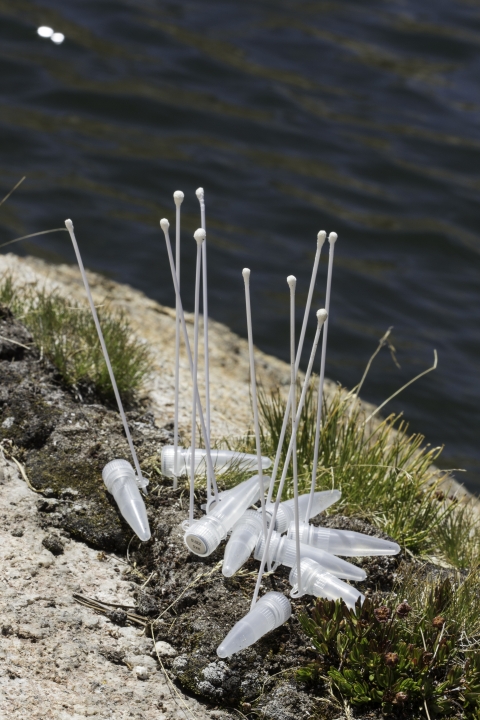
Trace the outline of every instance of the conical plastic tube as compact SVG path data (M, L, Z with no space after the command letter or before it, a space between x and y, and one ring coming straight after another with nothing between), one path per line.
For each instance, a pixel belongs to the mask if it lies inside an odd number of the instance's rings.
M238 521L247 509L259 499L259 476L255 476L231 489L226 497L214 507L212 511L191 525L185 533L184 540L188 548L195 554L203 557L211 554L217 547L231 529ZM264 486L269 484L270 477L263 475Z
M342 599L349 608L353 609L358 598L363 602L365 598L360 592L350 585L340 580L332 574L328 572L312 559L306 558L301 560L301 572L302 590L307 594L332 600L337 600ZM289 578L289 583L295 588L297 581L297 569L295 566L290 573Z
M140 540L145 541L149 540L151 535L145 505L137 485L136 475L132 466L128 461L121 459L117 459L108 463L104 468L102 472L102 477L107 489L113 496L121 514L139 538Z
M339 500L341 496L341 492L337 490L315 492L310 514L311 519L327 508ZM281 534L285 532L294 518L294 500L292 499L280 503L278 508L275 525L274 529ZM304 518L306 512L309 500L309 494L305 494L298 497L299 515ZM272 516L274 508L274 503L266 503L266 508L267 518Z
M300 542L336 555L351 557L386 555L394 555L400 553L400 546L396 543L353 531L311 526L304 522L300 524ZM292 540L296 539L295 526L292 521L288 527L287 537Z
M309 558L321 565L324 571L331 573L338 577L359 581L366 579L366 574L364 570L322 550L311 546L300 543L300 554L301 558ZM273 531L270 544L269 551L270 560L274 563L280 564L293 568L296 564L296 545L294 541ZM261 561L263 555L265 544L265 539L262 534L259 539L255 548L254 558Z
M255 472L258 468L257 455L225 450L215 450L211 449L210 453L214 469L217 475L225 472L232 466L240 471ZM177 460L175 464L175 446L163 446L161 454L161 469L164 476L172 478L190 475L191 455L191 448L177 448ZM206 453L205 448L195 449L195 474L207 474ZM262 456L262 469L266 471L271 465L271 459Z
M252 645L267 633L284 624L289 618L291 614L291 604L287 597L278 592L269 592L259 599L253 608L246 616L236 623L217 649L217 655L221 658L226 658Z
M232 533L225 549L222 572L224 576L231 577L248 559L252 553L262 532L262 517L260 513L254 510L247 510L233 528Z

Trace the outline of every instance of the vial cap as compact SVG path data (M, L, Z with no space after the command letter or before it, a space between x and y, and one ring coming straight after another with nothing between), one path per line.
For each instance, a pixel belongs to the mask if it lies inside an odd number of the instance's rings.
M136 482L135 472L131 464L127 461L123 459L115 459L107 464L103 469L102 474L102 478L109 492L110 492L114 482L123 476L133 476L134 481Z

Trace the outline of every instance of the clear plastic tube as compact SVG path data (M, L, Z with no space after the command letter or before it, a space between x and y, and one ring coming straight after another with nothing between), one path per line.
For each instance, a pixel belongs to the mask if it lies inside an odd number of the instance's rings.
M137 481L133 467L128 461L121 459L117 459L108 463L104 468L102 472L102 477L107 489L113 496L121 514L126 521L134 531L141 541L145 541L149 540L151 535L145 505L138 488Z
M286 596L278 592L269 592L259 599L252 610L243 618L235 624L217 649L217 655L221 658L226 658L252 645L267 633L284 624L289 618L291 614L291 604Z
M341 498L341 492L337 490L321 491L315 493L311 510L310 518L314 517L329 507ZM294 499L281 502L278 507L274 529L281 534L285 532L294 518ZM309 501L309 494L305 494L298 497L299 513L301 517L305 515ZM266 511L268 521L272 517L275 503L266 503Z
M346 579L361 581L366 578L366 574L364 570L350 563L320 549L300 543L300 554L301 558L310 558L321 565L324 570L337 576ZM272 534L269 549L269 556L273 563L281 564L290 567L296 566L296 550L295 541L289 539L274 531ZM262 535L258 541L254 553L254 558L261 561L263 555L265 544L265 540Z
M388 555L394 555L400 553L400 546L396 543L353 531L333 529L333 528L316 527L304 522L300 524L300 542L318 548L334 555L349 557L354 557ZM287 537L292 540L296 538L295 526L292 521L288 528Z
M325 571L323 567L313 560L308 558L301 559L301 567L302 589L304 593L317 597L321 597L336 601L342 599L349 608L353 609L359 597L362 602L366 599L357 589L340 580L332 574ZM289 581L293 588L292 596L295 596L295 588L297 584L297 570L294 566L289 576Z
M257 455L225 450L214 450L210 450L213 467L218 475L232 467L239 471L254 472L258 469ZM177 448L177 462L175 468L175 447L167 445L162 448L161 455L161 466L162 474L170 478L190 475L191 448ZM195 451L195 475L207 474L206 450L198 447ZM262 469L266 471L271 465L271 459L262 456Z
M231 577L248 559L252 553L256 545L263 528L263 524L261 514L254 510L247 510L233 528L232 533L226 546L224 556L222 571L225 577Z
M247 509L259 499L260 492L258 475L255 476L231 489L226 497L214 507L211 512L192 524L185 533L184 540L188 548L195 554L203 557L209 555L215 550L231 529L238 521ZM270 476L263 476L264 486L270 481Z

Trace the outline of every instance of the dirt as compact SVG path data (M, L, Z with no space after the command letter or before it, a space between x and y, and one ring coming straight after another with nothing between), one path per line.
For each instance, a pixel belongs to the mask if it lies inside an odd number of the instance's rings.
M0 341L0 437L6 455L20 463L32 489L37 493L35 522L46 534L42 541L44 551L58 562L64 557L66 544L79 541L94 549L123 556L128 562L118 578L130 586L136 612L152 630L162 654L163 667L184 691L201 699L205 707L233 708L249 718L260 716L273 720L344 717L342 708L325 700L324 691L311 692L296 679L296 669L310 662L315 652L300 626L297 615L310 609L313 599L307 596L293 602L291 620L249 648L226 660L219 660L215 650L232 626L248 612L259 565L252 559L232 578L224 578L221 572L224 543L210 556L203 559L189 553L184 543L181 525L186 516L185 487L174 491L169 480L162 477L159 469L161 445L171 442L171 426L159 428L145 405L129 408L128 419L143 471L150 481L146 504L152 535L150 542L140 543L122 519L100 476L104 465L114 458L130 458L118 413L98 402L82 403L80 395L63 388L55 370L32 345L30 335L5 308L0 308L0 336L14 340L18 344ZM406 563L403 556L357 560L367 571L367 580L357 586L363 593L380 597L391 589ZM334 527L348 528L386 538L366 520L333 516L313 520ZM120 597L104 615L112 628L127 628L131 620ZM288 568L281 568L264 580L262 592L274 590L289 594ZM114 647L107 658L111 664L124 662ZM197 492L196 515L201 516L200 504L206 499ZM80 638L85 631L79 625L74 634ZM90 583L90 593L97 596Z

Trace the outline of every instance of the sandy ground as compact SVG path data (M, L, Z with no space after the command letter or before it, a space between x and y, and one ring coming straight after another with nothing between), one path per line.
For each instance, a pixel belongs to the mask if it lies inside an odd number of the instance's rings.
M97 720L122 720L129 718L148 720L183 720L230 717L224 712L207 710L196 701L172 690L156 659L153 642L135 627L120 627L74 601L73 592L106 601L133 606L132 584L121 579L120 574L125 566L123 559L107 554L100 560L97 551L59 535L64 545L64 553L56 556L42 545L42 540L49 535L48 529L40 529L36 520L38 496L28 488L15 467L0 454L0 720L83 720L91 717Z

